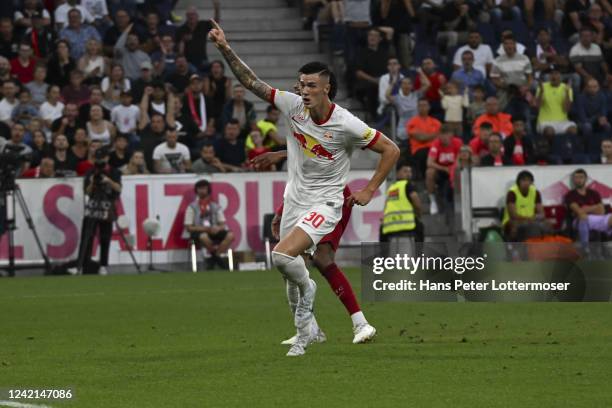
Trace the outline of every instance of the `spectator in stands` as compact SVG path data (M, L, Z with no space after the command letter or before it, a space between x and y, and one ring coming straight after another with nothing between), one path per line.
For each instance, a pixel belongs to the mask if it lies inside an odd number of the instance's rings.
M247 152L247 159L250 166L249 167L257 170L258 171L276 171L276 164L271 164L268 166L251 166L254 159L258 156L272 151L272 149L268 147L264 144L264 139L261 132L257 129L251 131L247 138L247 144L246 148Z
M370 9L370 0L344 0L345 45L344 55L347 66L347 83L354 83L354 67L357 66L357 62L359 51L359 47L363 44L367 42L368 31L371 26ZM353 91L351 86L349 92ZM386 59L381 60L386 62Z
M422 98L429 87L429 81L420 68L417 73L422 77L424 86L418 91L413 90L413 83L411 78L405 77L400 80L400 86L396 95L390 94L396 85L391 86L387 88L386 95L387 100L394 106L398 115L397 132L398 146L405 147L408 142L407 122L418 114L418 101Z
M223 110L220 127L224 129L231 119L235 119L239 122L241 136L246 137L250 130L256 126L256 113L253 104L245 99L245 89L240 83L233 86L233 98L226 103Z
M31 120L35 118L39 117L39 112L37 107L32 101L31 94L29 90L24 87L19 93L19 101L18 105L14 109L12 115L12 123L19 123L23 124L27 128L29 125Z
M502 32L501 37L501 43L495 53L499 56L506 56L506 51L503 45L504 40L507 38L515 38L515 34L514 34L513 30L507 29ZM516 48L516 53L521 54L527 54L527 47L523 44L515 40Z
M503 151L502 136L498 133L493 133L489 136L488 143L488 152L480 161L480 165L484 167L510 165L511 163L504 155Z
M6 81L12 79L10 61L3 56L0 56L0 86Z
M488 76L494 59L492 51L489 45L483 44L481 35L476 29L469 32L467 44L458 48L454 55L453 63L455 71L465 65L463 59L465 51L471 51L473 58L473 68L481 72L485 78Z
M191 167L191 161L189 149L183 144L178 142L178 137L176 129L169 129L166 130L166 141L157 146L153 152L153 156L155 173L162 174L171 174L184 173L190 171Z
M19 155L21 155L24 160L21 169L18 173L19 175L29 168L30 155L32 152L32 148L23 142L25 133L25 128L21 123L16 123L12 125L10 132L10 138L2 147L2 151L5 152L9 146L19 151Z
M443 3L441 14L441 20L437 38L438 49L441 55L447 56L448 52L456 48L457 44L464 44L469 36L469 31L475 29L477 24L472 17L472 13L470 13L470 3L464 0L454 0Z
M69 41L64 40L59 40L56 44L56 48L47 65L48 69L47 78L48 83L57 85L61 88L69 84L70 78L70 74L76 67L75 60L71 57Z
M526 134L526 129L524 121L522 118L517 117L512 119L513 131L511 135L505 138L503 142L504 148L504 153L506 161L513 165L524 165L533 164L535 160L534 153L534 145L531 137Z
M479 164L482 158L489 153L488 148L488 142L491 135L494 132L492 124L488 122L484 122L479 125L478 129L478 133L474 132L475 135L473 137L469 142L469 146L473 155L474 164Z
M109 12L107 6L107 0L83 0L82 3L85 8L91 16L93 20L91 23L99 31L101 36L104 36L105 33L112 24L112 20L110 17Z
M15 33L13 22L10 18L2 18L0 21L0 55L10 60L11 59L17 57L17 46L18 42Z
M612 164L612 139L603 139L601 143L601 164Z
M86 160L88 155L90 141L87 134L86 129L80 128L75 131L74 136L74 141L70 149L72 153L77 159L79 161Z
M39 0L23 0L21 3L21 7L15 11L14 16L15 25L23 31L25 31L33 26L33 21L36 17L42 19L42 25L46 26L50 25L51 21L49 12L45 9Z
M139 126L139 135L141 142L141 146L144 152L147 165L149 172L154 172L153 159L153 152L157 145L163 142L165 138L166 122L164 115L154 111L150 116L146 108L145 110L141 104ZM152 93L152 88L145 88L145 96Z
M43 157L51 156L52 152L51 146L47 142L45 133L41 129L36 131L32 132L32 150L31 167L38 167Z
M15 108L19 102L17 98L18 87L15 80L8 80L3 83L2 88L2 92L3 98L0 102L0 121L4 122L10 126L11 122L12 113Z
M545 219L544 208L543 210L541 195L534 185L534 177L531 172L524 170L517 175L516 184L511 187L506 196L505 200L506 204L503 215L502 224L506 241L513 242L523 241L524 236L524 232L530 225L542 223Z
M229 249L234 239L234 234L227 227L222 207L212 199L211 184L206 180L199 180L195 185L196 198L188 207L185 212L184 226L191 236L191 239L199 243L205 247L210 257L207 261L207 268L212 268L216 262L223 267L227 267L225 258L227 250Z
M40 13L32 17L32 26L26 29L23 35L22 39L29 39L32 45L33 51L33 55L37 58L47 60L53 51L56 37L55 33L50 25L45 25L45 20Z
M110 153L108 162L110 166L119 169L128 164L131 156L129 149L129 141L126 135L122 134L117 134L114 140L112 145L113 147Z
M34 71L37 60L33 57L32 46L27 42L23 42L19 44L18 52L18 56L14 58L10 61L11 65L11 73L20 83L25 84L31 82L34 78Z
M49 89L49 84L45 82L47 71L46 66L39 63L35 68L33 80L24 86L30 91L32 96L32 100L35 105L39 107L46 101L47 93L48 87Z
M86 123L86 127L89 139L92 141L100 141L103 146L110 145L114 140L116 136L116 128L112 123L104 118L103 113L103 108L99 105L92 105L90 112L90 120Z
M79 106L85 103L89 100L91 92L90 88L83 84L84 78L83 74L80 70L76 69L70 73L70 83L62 89L62 99L66 104L73 103Z
M480 125L485 122L490 123L492 126L493 132L500 133L504 138L511 134L513 129L510 115L502 112L500 112L498 99L494 96L486 98L485 106L486 112L480 116L474 121L473 128L473 133L475 136L479 136Z
M225 76L225 67L222 61L216 60L211 62L210 67L210 73L208 77L208 83L206 95L211 104L210 109L210 114L217 124L220 121L223 108L226 102L231 99L232 83L231 79Z
M27 170L23 173L22 178L51 178L56 177L54 166L54 161L49 157L43 157L38 165Z
M111 121L116 127L118 132L127 136L129 140L135 140L140 114L140 108L136 105L132 103L132 94L129 92L122 92L120 96L121 104L115 107L111 112Z
M526 55L517 52L516 42L513 36L507 35L503 41L503 48L506 55L501 55L495 59L490 73L490 77L497 90L497 94L502 100L503 106L505 106L515 92L516 88L521 97L526 97L533 79L533 73L531 63L529 59ZM529 117L528 112L524 116Z
M97 40L92 38L87 43L84 55L78 60L78 67L85 77L85 82L89 85L99 85L103 77L107 74L109 63L107 59L103 56L101 43Z
M466 124L468 129L472 129L474 124L475 120L486 112L485 91L483 86L475 86L472 91L469 105L466 112ZM467 131L468 135L472 132L471 131Z
M63 115L59 118L54 121L51 126L51 130L54 138L59 134L62 134L66 136L71 143L74 139L74 135L76 131L79 127L78 118L78 109L76 104L72 103L67 103L65 106Z
M103 105L106 109L111 110L116 106L120 104L120 96L122 92L129 92L131 89L131 81L126 77L124 68L121 64L115 63L111 65L110 75L104 78L101 83L101 89L104 95Z
M93 85L89 87L90 89L90 97L88 102L80 105L79 110L79 116L78 121L84 124L89 120L89 116L92 105L101 105L103 109L103 115L106 120L111 120L110 111L104 105L104 95L100 87L101 86Z
M482 72L474 67L474 52L467 50L461 54L461 66L452 73L451 80L456 82L460 85L459 92L462 95L467 88L470 94L471 94L476 86L484 87L486 79Z
M583 28L582 20L582 16L588 12L590 1L586 0L569 0L565 2L563 12L563 19L561 27L563 36L569 40L572 44L578 42L578 32Z
M139 102L142 98L144 93L144 89L149 86L153 86L155 80L154 77L154 73L152 64L146 61L141 64L141 77L131 83L130 93L133 97L133 101Z
M430 105L427 99L423 98L418 101L418 115L409 120L406 125L407 133L409 138L413 164L417 171L421 177L425 174L429 149L435 139L438 135L442 124L436 119L429 115L430 109Z
M43 119L46 129L50 130L53 122L62 116L65 106L60 100L61 95L59 86L55 85L48 86L46 101L39 107L40 117Z
M539 110L537 122L538 126L537 129L538 133L543 133L545 128L552 128L555 134L561 134L566 133L577 134L577 129L576 124L568 119L568 114L570 111L573 99L573 94L570 86L561 82L561 74L558 67L554 67L551 72L549 82L540 81L535 100L535 107Z
M171 83L178 92L184 91L189 85L191 76L195 75L195 71L191 68L185 56L180 54L176 59L176 66L174 71L165 77L165 82Z
M410 34L413 30L411 21L416 15L415 9L412 0L405 1L403 0L384 0L380 2L380 26L388 27L392 29L393 35L393 44L397 55L397 59L401 64L406 69L412 65L412 47ZM337 3L343 4L341 1ZM384 98L384 93L382 95Z
M59 35L61 38L67 40L70 45L70 56L77 62L85 52L87 42L91 39L95 39L97 41L101 41L100 35L96 29L90 25L82 23L82 13L77 9L73 9L68 12L68 26L62 29Z
M562 80L566 80L574 76L569 72L571 67L567 55L560 53L553 47L551 35L549 30L545 28L541 28L538 32L537 37L535 54L531 59L536 79L548 79L548 75L555 66L561 70L562 74ZM579 87L579 75L575 84L575 85Z
M611 216L604 216L605 210L600 194L596 191L587 187L588 175L584 169L577 169L572 174L572 183L574 188L565 195L564 202L570 212L571 229L577 233L579 241L586 248L591 238L591 232L603 232L612 231L612 224L609 225L608 220Z
M164 34L161 38L159 49L152 54L151 57L152 62L155 69L155 75L163 78L168 76L174 72L176 68L176 59L178 55L176 51L176 46L174 38L171 34Z
M454 135L462 136L463 132L463 110L469 106L468 88L465 89L463 95L459 93L459 83L452 81L440 89L441 103L443 109L445 113L444 117L444 121L447 126L451 128ZM444 87L446 90L442 91Z
M607 117L608 103L606 96L600 89L598 81L594 78L588 79L584 90L578 97L576 106L578 125L586 145L588 153L598 155L601 139L605 133L609 135L612 131L612 127Z
M432 58L424 58L421 64L421 69L429 81L430 85L426 92L424 92L424 96L430 103L432 115L441 117L442 113L440 90L447 82L446 78L442 72L438 71L435 63ZM422 86L421 77L420 75L415 78L414 86L415 90L420 90Z
M580 41L571 48L569 55L570 60L573 65L575 70L581 77L583 85L591 78L595 78L601 83L605 83L609 78L609 70L608 65L604 59L602 51L598 44L593 43L594 35L593 29L588 26L580 28Z
M245 147L244 139L239 138L240 132L240 125L237 119L230 119L226 125L225 125L223 138L217 141L215 145L215 152L227 171L236 172L244 170L243 166L246 160Z
M79 23L88 23L90 24L94 22L94 19L86 8L78 4L78 0L67 0L67 2L59 6L55 9L54 16L55 23L58 31L62 30L66 25L67 22L70 26L70 12L74 10L74 11L78 11Z
M226 172L225 166L221 162L219 158L215 154L215 150L214 146L209 144L210 145L203 145L200 150L200 157L193 162L192 171L195 173L205 173Z
M454 136L452 127L445 123L441 128L439 136L432 142L427 159L427 167L425 181L430 203L430 214L434 215L438 213L439 209L436 197L436 189L442 193L444 202L451 202L452 196L448 190L450 186L450 179L455 176L450 172L454 169L463 141L459 138Z
M186 56L187 60L198 69L204 71L208 71L208 58L206 46L206 41L208 36L208 32L212 29L212 23L208 20L199 20L199 16L196 8L192 6L186 12L186 23L178 29L176 35L177 41L179 45L179 53ZM214 14L214 20L220 22L220 14L219 1L213 0Z
M89 171L94 168L95 164L95 157L96 151L102 147L102 143L97 140L90 142L87 157L85 160L80 161L77 165L76 172L78 176L83 176Z
M63 134L59 134L54 138L53 145L53 155L54 167L57 174L59 177L74 176L76 173L78 162L77 158L72 154L67 137Z
M114 47L117 42L119 38L131 24L130 14L124 9L121 8L115 11L114 18L114 24L105 32L103 44L104 46L104 53L107 55L112 55L113 53ZM133 24L132 27L133 30Z
M146 14L144 20L144 27L142 36L143 42L140 48L147 54L151 55L153 53L159 50L162 35L168 31L165 25L162 29L160 25L160 17L157 12L153 10L149 10Z
M119 38L114 49L115 60L120 64L124 71L127 78L132 81L138 79L141 74L141 65L145 62L151 63L151 60L148 54L139 49L139 39L137 34L129 32L133 26L129 25Z
M391 96L392 95L396 95L399 90L399 85L404 76L400 71L401 66L397 57L393 56L390 56L387 61L387 73L380 77L378 85L378 105L377 114L382 116L384 108L389 104L389 102L386 96L388 89Z
M214 119L211 115L211 109L212 103L206 96L203 88L204 82L202 77L197 74L193 74L190 78L190 83L188 89L186 90L182 105L183 115L184 121L187 121L184 126L191 126L196 128L203 132L205 131L210 120L214 123Z
M285 139L279 135L277 125L280 115L280 111L272 105L269 105L266 110L266 116L263 120L258 121L256 125L262 138L263 145L272 150L277 149L278 147L286 145ZM246 142L246 146L247 150L254 148L253 140L247 137Z
M135 150L130 158L129 163L122 167L121 170L124 175L136 175L149 174L149 172L146 165L144 152L141 150Z
M378 105L378 86L380 77L386 73L386 62L388 58L388 52L387 48L381 45L383 39L382 34L378 29L369 29L367 37L367 46L360 50L358 58L355 67L355 75L357 80L355 86L355 91L357 96L364 104L371 117L376 117L376 113Z

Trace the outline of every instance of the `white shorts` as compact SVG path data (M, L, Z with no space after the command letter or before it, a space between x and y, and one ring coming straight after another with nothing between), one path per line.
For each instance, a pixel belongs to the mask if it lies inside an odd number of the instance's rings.
M342 204L328 203L318 204L312 207L303 207L290 204L285 201L280 227L280 235L281 239L288 234L294 227L298 227L305 231L313 242L313 246L305 252L313 254L317 246L321 239L333 231L342 217Z
M542 122L537 125L537 129L538 133L543 133L544 129L548 127L552 128L554 130L555 134L559 134L566 133L570 127L576 127L575 123L571 121L560 121L558 122Z

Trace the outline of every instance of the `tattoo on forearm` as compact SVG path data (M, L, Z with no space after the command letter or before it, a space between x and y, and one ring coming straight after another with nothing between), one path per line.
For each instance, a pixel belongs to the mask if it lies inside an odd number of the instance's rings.
M253 72L236 54L229 46L225 47L220 47L219 50L225 58L236 77L243 85L257 96L267 101L270 97L271 87L267 84L259 79Z

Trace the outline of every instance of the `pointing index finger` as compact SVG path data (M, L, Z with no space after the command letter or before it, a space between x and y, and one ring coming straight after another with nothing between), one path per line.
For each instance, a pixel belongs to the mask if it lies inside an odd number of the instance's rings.
M210 21L213 26L213 28L218 29L216 30L221 30L221 28L217 22L213 19L211 17Z

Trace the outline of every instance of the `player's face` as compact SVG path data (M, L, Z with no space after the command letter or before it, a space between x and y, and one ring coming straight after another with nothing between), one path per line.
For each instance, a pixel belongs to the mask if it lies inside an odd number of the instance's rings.
M321 104L323 100L327 97L330 87L328 78L315 73L316 74L300 74L300 89L303 102L305 107L312 109Z

